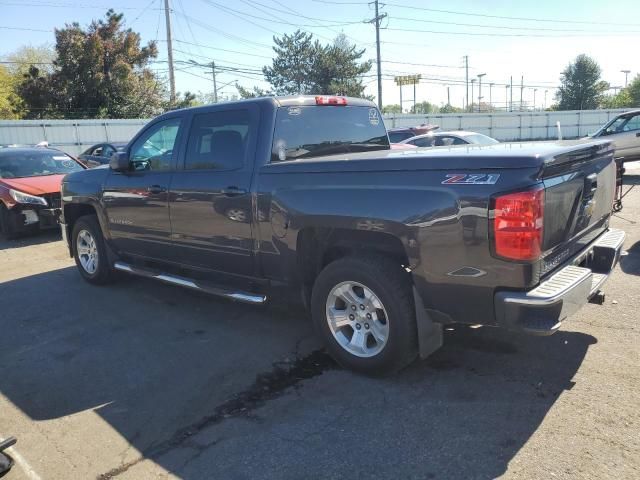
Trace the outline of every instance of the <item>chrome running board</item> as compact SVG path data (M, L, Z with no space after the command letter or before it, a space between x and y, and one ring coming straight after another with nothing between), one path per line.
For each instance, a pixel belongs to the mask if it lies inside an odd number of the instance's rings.
M261 295L238 291L232 291L200 283L192 279L164 273L160 273L152 270L130 265L121 261L118 261L113 265L116 270L161 281L167 283L184 287L236 301L251 304L262 304L266 302L267 298L265 295Z

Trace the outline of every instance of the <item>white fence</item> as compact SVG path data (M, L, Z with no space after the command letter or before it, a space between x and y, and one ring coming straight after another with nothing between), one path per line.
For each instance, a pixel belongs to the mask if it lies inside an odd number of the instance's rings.
M616 115L630 109L613 109L607 110L513 112L489 113L441 114L428 114L416 115L410 114L384 115L386 127L412 126L424 123L439 125L441 131L456 130L467 130L482 133L501 141L548 140L558 138L556 123L560 122L563 138L567 139L583 137L595 131Z
M581 137L593 132L624 109L611 110L566 111L554 112L519 112L416 115L408 114L384 115L386 127L411 126L427 123L439 125L441 130L469 130L483 133L501 141L544 140L557 138L556 122L560 122L563 136L565 139ZM0 121L0 145L33 145L45 141L72 154L77 154L94 144L105 142L128 142L148 120L141 119L121 120L103 119L105 120L36 120Z
M105 142L128 142L148 120L141 119L123 120L104 119L106 120L34 120L0 121L0 145L34 145L40 142L44 141L75 156L94 144Z

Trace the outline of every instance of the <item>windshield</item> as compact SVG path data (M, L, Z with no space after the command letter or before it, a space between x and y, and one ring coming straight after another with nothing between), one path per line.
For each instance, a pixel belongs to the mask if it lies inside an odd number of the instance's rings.
M474 144L483 145L488 145L500 143L498 141L492 138L482 134L474 134L472 135L468 135L464 137L467 141Z
M279 108L277 112L271 161L274 162L353 152L389 149L389 141L385 127L377 109L373 107L351 106L296 106Z
M67 155L61 152L46 150L15 151L5 150L0 153L0 178L20 178L64 174L78 171L83 169L77 162Z

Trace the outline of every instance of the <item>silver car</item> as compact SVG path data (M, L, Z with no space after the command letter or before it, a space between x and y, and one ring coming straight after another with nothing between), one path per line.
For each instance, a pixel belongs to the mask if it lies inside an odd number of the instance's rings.
M413 145L417 147L434 147L443 146L466 145L472 144L479 145L487 145L499 143L497 140L479 133L467 131L452 131L448 132L430 132L426 134L415 136L402 141L399 143Z
M625 162L629 161L640 160L640 109L620 114L615 117L593 134L590 135L591 138L605 138L612 141L614 145L616 158L623 158Z

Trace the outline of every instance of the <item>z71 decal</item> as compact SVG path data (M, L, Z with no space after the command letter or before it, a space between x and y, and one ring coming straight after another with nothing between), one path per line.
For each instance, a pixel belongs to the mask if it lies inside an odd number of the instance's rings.
M495 184L498 180L500 176L499 174L446 174L447 179L441 182L441 184L461 184L484 185L491 185Z

